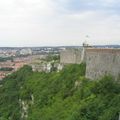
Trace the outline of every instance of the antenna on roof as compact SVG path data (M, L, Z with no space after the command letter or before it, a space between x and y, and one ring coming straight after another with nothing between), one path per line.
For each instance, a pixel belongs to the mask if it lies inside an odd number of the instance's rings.
M88 42L90 38L90 36L88 35L85 36L85 41L83 43L83 47L91 47L88 43Z
M87 34L85 37L85 41L83 43L83 47L88 46L88 42L89 36Z

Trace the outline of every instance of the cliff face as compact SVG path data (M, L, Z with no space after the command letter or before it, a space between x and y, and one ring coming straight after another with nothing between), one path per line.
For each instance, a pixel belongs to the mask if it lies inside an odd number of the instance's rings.
M99 81L90 81L85 78L85 71L86 69L85 64L75 65L67 65L62 71L58 72L44 73L46 72L32 72L30 67L26 66L21 69L17 72L9 76L1 83L2 85L0 88L0 120L82 120L118 120L120 109L120 84L116 83L110 76L105 77Z

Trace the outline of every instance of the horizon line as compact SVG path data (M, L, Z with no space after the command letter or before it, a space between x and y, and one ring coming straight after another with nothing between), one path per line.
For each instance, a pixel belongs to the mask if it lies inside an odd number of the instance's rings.
M44 45L42 46L0 46L0 48L23 48L36 47L82 47L84 45ZM94 44L91 46L120 46L120 44Z

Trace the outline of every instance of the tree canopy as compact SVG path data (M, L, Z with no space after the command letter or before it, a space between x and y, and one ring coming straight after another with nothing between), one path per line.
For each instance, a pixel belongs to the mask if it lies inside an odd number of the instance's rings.
M92 81L85 78L85 64L81 64L79 65L73 64L75 65L68 65L60 72L54 72L48 73L40 72L42 73L36 72L32 72L31 68L28 66L24 66L23 68L4 79L1 83L2 87L0 87L0 120L21 120L21 111L21 107L19 103L19 99L20 99L27 102L28 104L28 117L26 118L22 118L24 120L80 120L118 120L118 115L120 111L120 84L117 83L112 77L108 76L103 77L101 80ZM30 102L33 100L33 101L32 105Z

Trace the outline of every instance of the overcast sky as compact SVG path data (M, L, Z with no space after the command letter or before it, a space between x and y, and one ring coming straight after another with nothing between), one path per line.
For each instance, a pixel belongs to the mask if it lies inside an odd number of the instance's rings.
M90 44L120 44L120 0L0 0L0 46L50 46L73 45L80 45L85 41L86 41Z

